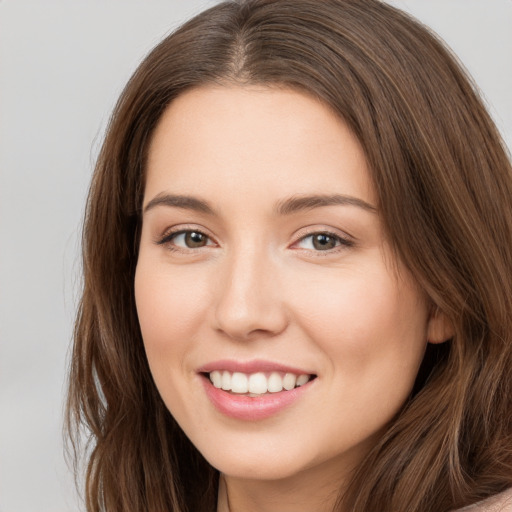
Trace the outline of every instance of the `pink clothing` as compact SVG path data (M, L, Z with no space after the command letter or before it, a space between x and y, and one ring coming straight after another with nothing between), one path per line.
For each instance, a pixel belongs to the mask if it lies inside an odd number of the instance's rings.
M506 491L478 503L468 506L453 512L512 512L512 487Z

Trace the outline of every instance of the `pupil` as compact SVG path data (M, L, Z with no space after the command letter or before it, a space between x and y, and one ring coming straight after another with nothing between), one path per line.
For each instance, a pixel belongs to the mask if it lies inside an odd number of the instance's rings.
M332 237L328 235L324 234L318 234L320 235L316 235L313 239L313 244L316 250L317 249L322 250L331 249L335 247L335 239Z
M206 243L206 238L203 234L196 232L188 232L185 237L186 245L191 248L204 246Z

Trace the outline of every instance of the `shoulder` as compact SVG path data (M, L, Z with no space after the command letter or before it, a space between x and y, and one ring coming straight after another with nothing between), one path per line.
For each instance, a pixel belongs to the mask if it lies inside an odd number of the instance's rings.
M453 512L512 512L512 487L506 491L480 502L470 506L464 508Z

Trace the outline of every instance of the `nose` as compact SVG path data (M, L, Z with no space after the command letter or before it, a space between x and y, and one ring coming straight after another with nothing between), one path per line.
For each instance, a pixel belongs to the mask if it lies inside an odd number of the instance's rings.
M256 250L245 250L226 258L222 270L219 274L217 284L214 321L216 330L233 339L242 341L264 337L273 337L284 331L288 323L287 311L276 265L272 263L271 259Z

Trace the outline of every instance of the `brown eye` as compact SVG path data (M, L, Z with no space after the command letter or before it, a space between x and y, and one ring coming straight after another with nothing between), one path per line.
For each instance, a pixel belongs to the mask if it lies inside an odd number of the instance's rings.
M191 230L183 230L178 232L170 233L156 243L158 244L167 246L170 249L176 248L181 249L192 249L201 248L206 246L213 245L211 239L205 234L199 231Z
M188 231L184 233L184 242L187 248L197 248L202 247L207 245L208 241L208 237L204 234L199 232L193 231Z
M329 235L324 233L320 233L312 236L312 244L315 249L320 251L332 249L336 247L338 242L338 238Z
M354 242L351 240L329 232L316 232L305 236L295 243L294 247L308 250L318 253L323 252L328 253L330 251L334 252L342 247L348 248L353 247Z

